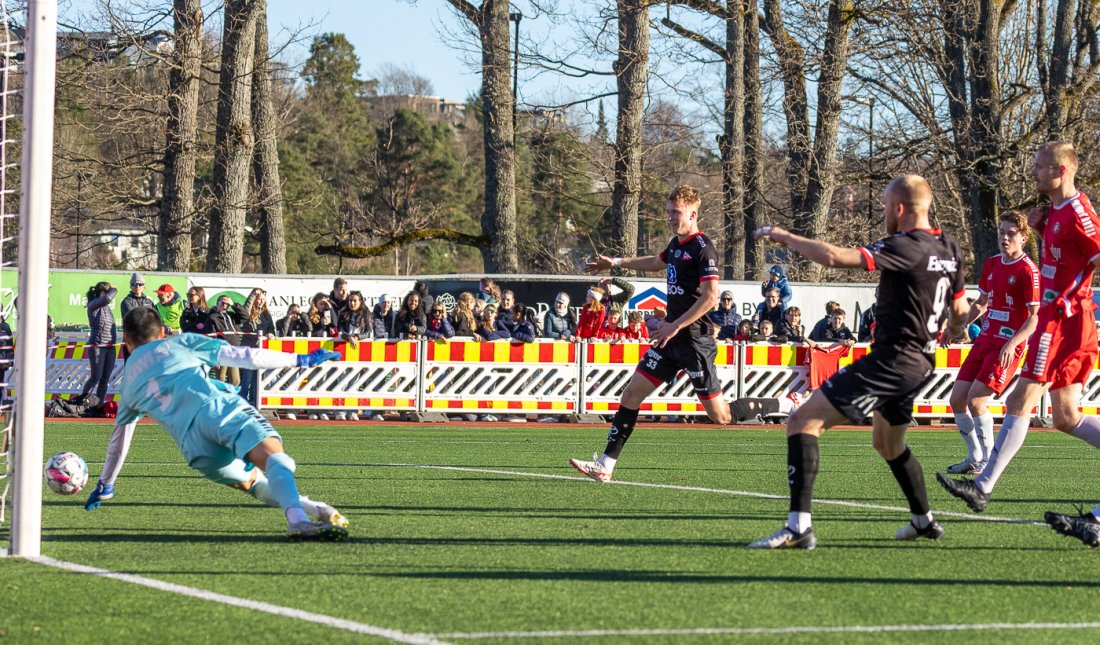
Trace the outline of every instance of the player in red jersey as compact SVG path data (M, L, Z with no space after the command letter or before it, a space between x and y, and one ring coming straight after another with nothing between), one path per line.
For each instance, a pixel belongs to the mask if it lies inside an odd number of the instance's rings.
M1024 352L1026 340L1036 328L1039 299L1039 270L1024 250L1030 231L1025 214L1012 210L1001 215L998 236L1002 253L987 259L983 266L979 283L980 297L973 303L967 320L968 324L984 314L982 328L957 376L950 400L958 430L964 439L968 453L965 459L947 469L950 474L980 474L991 454L993 446L993 419L987 408L989 397L1002 393L1015 374Z
M1071 143L1051 142L1042 147L1035 156L1033 173L1038 193L1048 196L1051 206L1032 209L1028 223L1043 236L1040 289L1041 297L1036 330L1029 341L1026 363L1019 382L1007 401L1007 414L1000 430L987 468L974 480L956 480L937 473L937 479L951 494L964 500L973 511L980 512L986 507L995 484L1023 443L1028 429L1030 412L1045 392L1050 393L1054 424L1057 429L1100 448L1100 418L1082 415L1078 406L1083 387L1098 357L1097 336L1091 284L1094 271L1100 263L1100 221L1087 196L1077 190L1074 181L1079 159ZM1099 506L1090 513L1070 516L1047 511L1046 520L1058 532L1078 538L1091 547L1100 546L1100 510Z

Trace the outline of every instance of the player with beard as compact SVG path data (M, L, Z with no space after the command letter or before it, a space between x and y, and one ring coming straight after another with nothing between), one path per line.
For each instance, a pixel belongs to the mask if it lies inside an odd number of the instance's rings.
M718 303L719 289L718 253L712 242L699 230L698 219L701 200L697 189L682 184L671 192L666 206L667 220L674 237L659 255L627 258L598 255L584 270L590 273L616 268L666 272L668 301L667 315L650 334L651 347L643 357L621 396L619 407L612 420L606 446L602 455L594 453L592 461L570 459L571 467L596 481L609 482L622 449L634 429L642 403L659 386L673 381L682 369L690 377L696 394L710 418L718 424L730 424L730 411L715 369L717 347L714 335L714 324L707 315Z

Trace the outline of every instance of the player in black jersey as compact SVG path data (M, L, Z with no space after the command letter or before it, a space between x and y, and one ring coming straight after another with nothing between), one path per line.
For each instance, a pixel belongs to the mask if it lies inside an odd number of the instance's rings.
M681 185L672 191L667 202L667 220L674 237L659 255L629 258L616 258L600 255L584 269L589 273L620 267L644 271L666 271L668 297L667 316L650 335L651 347L643 357L621 396L619 407L612 420L606 447L602 455L594 455L592 461L570 459L570 464L581 473L599 482L609 482L621 450L634 429L641 404L660 385L671 382L681 370L690 376L696 393L709 417L718 424L730 423L730 411L715 370L716 346L713 323L706 314L717 305L719 295L718 254L713 244L698 228L699 194L693 187Z
M932 375L937 338L945 318L949 316L952 337L961 332L968 311L959 246L954 239L929 225L932 191L923 177L908 175L893 180L882 195L887 238L858 248L843 248L798 236L778 227L761 227L754 235L787 246L824 266L880 270L877 304L877 328L871 352L831 378L792 414L787 425L790 502L788 522L773 535L749 544L749 548L815 548L816 540L811 523L812 490L819 462L818 439L826 429L850 419L854 423L873 412L873 444L889 465L909 503L913 520L895 534L898 540L939 539L944 529L931 515L923 476L919 463L905 443L905 432L912 419L913 399Z

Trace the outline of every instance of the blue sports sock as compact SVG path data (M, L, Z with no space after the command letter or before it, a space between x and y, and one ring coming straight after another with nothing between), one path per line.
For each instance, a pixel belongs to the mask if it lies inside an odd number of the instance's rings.
M294 475L296 465L294 460L287 453L277 453L268 457L266 466L267 484L270 495L284 511L291 509L301 509L300 496Z

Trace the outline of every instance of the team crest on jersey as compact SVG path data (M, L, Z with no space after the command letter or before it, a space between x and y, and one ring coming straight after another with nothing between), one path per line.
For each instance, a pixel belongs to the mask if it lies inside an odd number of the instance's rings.
M687 261L692 259L692 257L688 252L684 252L682 256L683 260Z
M680 250L676 250L674 253L674 257L679 260L683 254L684 253Z
M1053 233L1057 234L1058 232L1059 234L1061 226L1060 222L1056 222L1053 227Z
M1008 278L1008 283L1010 286L1016 284L1016 276L1013 275Z

